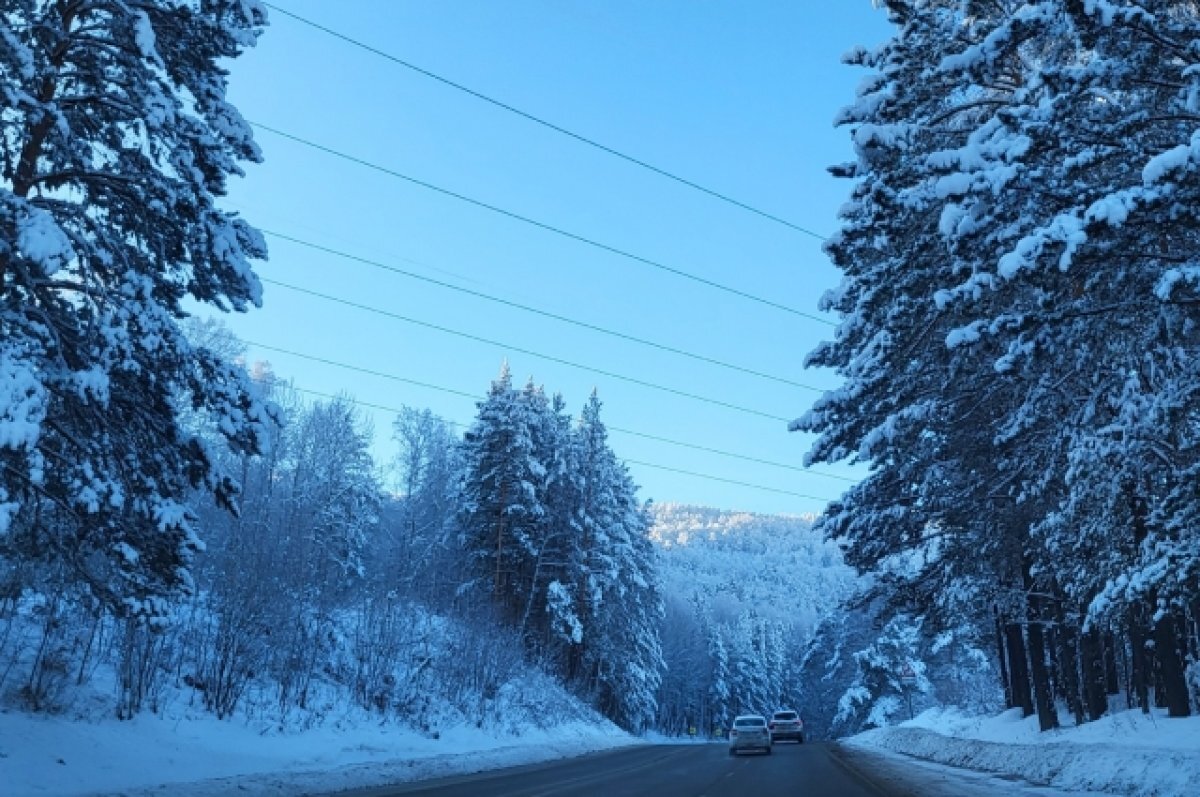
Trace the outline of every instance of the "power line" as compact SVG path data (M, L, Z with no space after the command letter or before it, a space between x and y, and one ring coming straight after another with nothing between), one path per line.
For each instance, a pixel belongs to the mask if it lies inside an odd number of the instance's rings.
M854 483L860 481L854 478L775 461L739 454L718 449L656 436L651 434L608 426L608 430L668 444L760 464Z
M684 279L807 319L835 327L835 322L691 273L598 241L470 197L301 137L255 121L248 121L252 126L302 145L456 199L558 235L660 270Z
M668 438L605 424L609 431L726 457L848 482L857 482L857 479L819 470L768 460ZM245 343L260 349L281 353L347 370L383 378L478 401L483 400L484 396L438 385L410 379L393 374L282 348L247 339ZM400 409L354 400L357 403L377 409L399 413ZM335 396L308 391L303 391L331 398ZM456 426L464 426L458 422L446 421Z
M628 463L665 471L749 488L808 499L830 503L835 499L821 497L775 488L695 472L631 459L623 460Z
M707 474L631 459L622 459L623 462L682 475L769 492L829 503L836 499L811 495ZM366 402L345 396L339 396L319 391L297 387L293 385L292 389L302 393L333 400L342 399L353 404L389 412L400 413L400 409L374 403ZM447 420L445 422L455 427L463 428L465 424ZM606 427L613 431L618 431L613 427Z
M820 388L706 356L687 351L551 312L419 274L377 261L260 227L261 232L269 236L311 249L437 286L582 328L699 361L775 382L822 393Z
M447 327L416 319L396 313L268 278L261 278L263 282L335 303L465 339L483 343L592 373L685 398L784 423L790 423L792 419L711 398L598 368L581 364L567 359L549 355Z
M333 37L385 59L405 68L521 117L527 120L645 169L683 185L822 241L826 240L826 236L719 192L660 168L608 146L458 83L370 45L268 2L266 6L284 15Z
M437 391L477 400L482 398L475 394L435 385L402 377L385 372L353 365L338 361L300 352L255 341L245 340L246 343L258 348L283 354L344 369Z
M331 400L344 400L357 406L398 414L402 412L402 408L393 407L376 403L364 401L344 394L333 394L297 386L289 382L287 387L297 392ZM466 424L438 417L440 420L453 427L464 428Z

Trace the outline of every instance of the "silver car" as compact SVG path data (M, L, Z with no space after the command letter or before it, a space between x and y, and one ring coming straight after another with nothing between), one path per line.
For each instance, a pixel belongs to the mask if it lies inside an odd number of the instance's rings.
M729 732L729 755L735 755L744 750L759 750L769 755L772 751L772 737L765 718L760 715L752 715L748 714L736 717Z

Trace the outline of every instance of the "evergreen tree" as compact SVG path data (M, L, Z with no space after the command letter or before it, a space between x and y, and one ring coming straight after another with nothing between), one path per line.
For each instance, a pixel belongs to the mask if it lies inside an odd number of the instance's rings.
M538 501L543 510L529 549L529 584L520 630L531 645L553 659L564 659L560 648L577 646L582 641L583 627L579 612L575 571L579 559L577 530L573 522L578 490L571 440L571 420L564 410L565 402L558 394L550 401L542 388L530 381L521 394L534 451L533 459L543 467L535 488Z
M165 598L189 587L191 557L200 545L188 499L194 489L203 489L233 508L238 490L203 440L180 422L185 407L211 417L224 439L243 452L259 451L268 417L243 372L207 349L189 343L180 328L185 298L240 311L260 302L260 287L249 262L266 254L263 238L243 220L216 207L229 176L241 174L238 162L260 158L247 124L226 100L226 61L253 45L266 17L261 4L247 0L214 0L200 4L150 0L138 3L13 0L0 13L0 264L0 557L55 560L72 580L117 612L159 618L166 610Z
M839 733L855 733L861 730L885 726L902 718L907 718L909 693L926 694L933 688L926 674L926 665L920 658L920 622L913 624L912 619L900 616L892 619L868 647L852 654L858 670L855 680L838 701L838 713L834 717L834 731ZM911 686L904 683L903 676L911 669L915 680Z
M664 611L649 532L649 517L636 497L636 485L608 446L598 398L594 394L573 431L559 396L551 401L531 382L521 391L513 390L507 365L480 406L478 418L464 439L459 518L465 552L471 560L476 584L489 583L492 601L504 621L520 632L527 651L558 670L564 679L617 723L632 730L644 729L654 719L663 663L659 631Z
M946 2L885 2L898 31L891 43L852 59L877 71L839 122L852 126L858 161L836 171L859 181L829 251L847 276L823 302L844 315L837 339L813 352L809 363L837 368L849 380L795 425L820 434L809 461L856 457L874 464L872 474L827 514L826 529L847 539L850 562L874 570L895 556L910 555L917 566L889 572L876 586L894 613L913 610L930 620L929 633L950 628L950 600L991 599L1006 610L1010 653L1029 645L1032 683L1043 729L1054 725L1045 660L1056 652L1042 632L1053 609L1040 595L1090 609L1090 620L1128 629L1135 649L1153 632L1160 675L1174 714L1187 713L1177 616L1197 593L1166 574L1194 547L1193 534L1173 521L1191 499L1178 489L1194 461L1196 329L1188 308L1195 296L1196 207L1191 201L1197 76L1186 69L1200 18L1192 3ZM1068 659L1078 646L1077 634L1060 651Z
M732 692L730 682L729 656L718 626L712 626L709 633L709 650L713 671L708 697L713 718L713 727L725 731L730 727L733 717L731 706Z
M539 488L545 477L545 465L536 459L536 449L526 405L512 386L509 368L506 362L481 404L476 421L464 436L462 460L464 469L460 484L459 524L464 549L473 569L474 584L484 588L506 621L515 625L521 621L531 590L531 557L535 556L545 510L540 501Z
M582 554L580 568L585 640L581 654L587 683L605 713L623 727L642 731L653 720L663 667L660 627L665 611L658 583L654 549L649 537L650 519L638 500L632 478L607 445L607 431L600 417L601 403L594 391L581 415L578 428L581 493L580 520Z
M858 676L858 668L852 652L864 648L872 634L868 618L860 611L843 610L833 612L818 625L807 645L800 666L802 685L801 698L796 706L805 722L806 739L832 738L834 734L834 722L839 710L839 702Z

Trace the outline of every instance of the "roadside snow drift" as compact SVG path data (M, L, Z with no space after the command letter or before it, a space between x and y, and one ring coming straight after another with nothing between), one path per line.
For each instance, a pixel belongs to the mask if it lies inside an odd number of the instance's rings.
M88 721L38 717L13 711L0 712L0 791L6 797L58 797L120 793L125 797L206 797L240 792L261 795L317 794L467 773L555 759L637 743L633 738L609 724L574 722L551 728L505 733L468 727L448 728L436 739L399 726L353 718L353 724L286 732L208 717L166 718L147 714L125 722L114 720Z
M944 764L1024 779L1029 782L1067 790L1096 791L1131 797L1194 797L1200 788L1200 717L1168 719L1163 711L1145 715L1138 711L1125 711L1084 725L1039 734L1036 717L1022 718L1019 708L991 718L967 717L953 711L929 710L910 722L892 727L872 730L843 741L846 745L886 750Z

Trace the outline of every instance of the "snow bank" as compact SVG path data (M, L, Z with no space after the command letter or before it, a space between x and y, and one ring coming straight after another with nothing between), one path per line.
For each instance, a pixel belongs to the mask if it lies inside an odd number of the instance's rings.
M91 721L39 717L11 710L0 714L0 781L5 797L121 794L125 797L204 797L241 791L261 795L287 795L325 793L459 774L566 757L638 743L636 739L614 728L577 722L505 735L468 726L446 729L436 739L395 724L361 723L282 733L247 722L229 722L203 716L172 718L146 715L127 722L113 720Z
M1130 797L1184 797L1196 794L1200 776L1200 717L1169 719L1161 711L1146 716L1137 711L1122 712L1078 727L1067 727L1039 734L1036 717L1022 718L1019 710L1006 712L994 718L968 717L957 712L934 709L898 726L872 730L843 741L850 746L885 750L944 764L992 773L1067 790L1094 791Z

